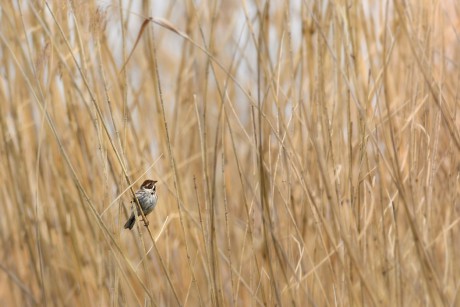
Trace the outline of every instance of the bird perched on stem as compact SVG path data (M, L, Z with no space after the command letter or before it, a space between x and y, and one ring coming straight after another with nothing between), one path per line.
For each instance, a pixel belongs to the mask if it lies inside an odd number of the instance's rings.
M157 203L158 197L156 193L156 185L157 181L151 180L145 180L142 184L140 188L134 193L145 216L146 216L153 211ZM134 225L136 220L136 216L133 211L131 215L127 221L124 226L125 229L132 229ZM134 198L132 201L137 209L138 207ZM141 212L138 210L138 215L142 216Z

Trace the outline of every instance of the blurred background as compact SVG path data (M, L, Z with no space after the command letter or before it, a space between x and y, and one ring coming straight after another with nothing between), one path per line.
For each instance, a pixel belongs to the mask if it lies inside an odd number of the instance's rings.
M374 306L460 305L460 200L459 5L456 1L308 1L88 1L0 1L0 241L0 303L9 306L57 305L118 306L152 305L171 306ZM146 228L141 221L130 231L122 228L132 209L132 195L146 178L157 180L159 200Z

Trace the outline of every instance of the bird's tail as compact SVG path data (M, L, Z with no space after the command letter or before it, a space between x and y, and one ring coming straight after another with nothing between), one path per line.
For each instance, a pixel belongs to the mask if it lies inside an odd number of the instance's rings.
M134 212L127 221L124 226L125 229L130 229L130 231L133 227L135 223L136 219L134 215Z

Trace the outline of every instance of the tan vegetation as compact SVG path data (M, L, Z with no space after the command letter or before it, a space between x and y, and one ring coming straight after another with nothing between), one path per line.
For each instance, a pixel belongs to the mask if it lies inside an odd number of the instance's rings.
M0 124L1 204L0 301L6 305L105 306L165 305L170 306L307 306L460 306L460 105L459 101L460 59L459 5L454 1L118 1L0 1ZM131 211L132 194L146 178L158 180L159 205L148 217L149 227L138 222L131 232L122 228Z

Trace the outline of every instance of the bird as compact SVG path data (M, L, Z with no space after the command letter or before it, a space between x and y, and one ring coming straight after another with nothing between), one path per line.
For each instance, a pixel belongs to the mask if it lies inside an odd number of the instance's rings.
M144 181L139 189L135 193L135 197L136 197L143 212L145 217L152 212L156 205L158 200L158 196L156 192L156 185L157 181L148 179ZM134 211L124 225L124 229L132 229L136 221L136 216ZM135 199L133 198L132 202L134 202L135 208L139 209L137 205ZM138 215L141 215L141 213L138 209Z

